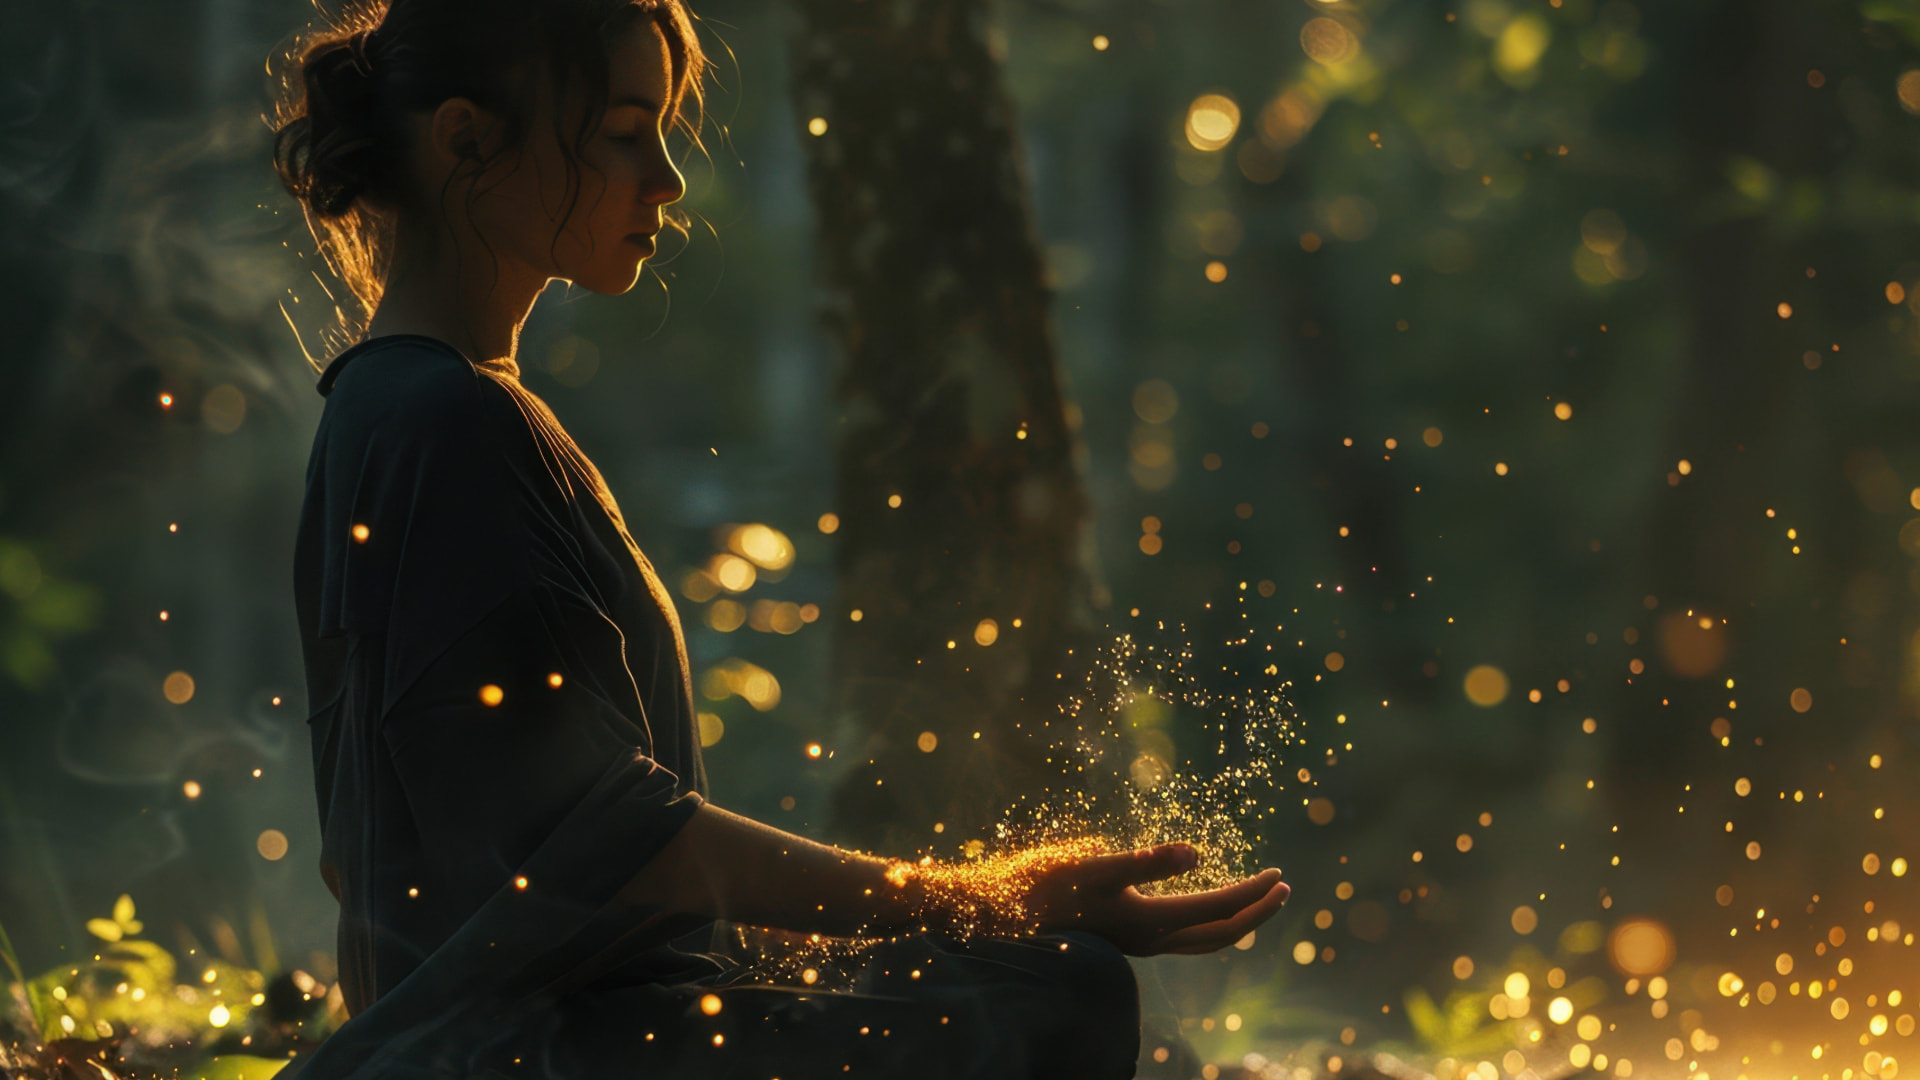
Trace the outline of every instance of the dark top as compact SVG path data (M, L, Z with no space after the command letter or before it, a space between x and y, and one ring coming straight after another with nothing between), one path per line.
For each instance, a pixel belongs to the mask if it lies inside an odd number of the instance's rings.
M626 532L595 468L564 453L556 419L510 370L475 364L438 339L398 334L361 343L334 359L317 384L327 401L310 455L294 568L323 844L320 871L339 902L338 978L351 1019L313 1053L296 1057L286 1080L414 1074L448 1042L506 1022L513 1010L595 988L692 979L718 970L715 961L668 945L707 921L637 909L620 892L689 819L705 792L684 643L669 596Z

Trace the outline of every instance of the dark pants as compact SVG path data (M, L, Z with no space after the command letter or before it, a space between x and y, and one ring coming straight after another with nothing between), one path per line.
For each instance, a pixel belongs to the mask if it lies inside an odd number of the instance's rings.
M984 938L962 943L921 935L878 947L851 994L756 986L641 985L584 995L569 1004L548 1036L523 1045L534 1058L503 1069L509 1076L547 1080L608 1080L687 1077L720 1080L819 1080L854 1077L930 1080L1020 1080L1024 1078L1121 1080L1133 1077L1140 1039L1138 986L1123 954L1092 934L1065 933L1025 939ZM699 1002L710 993L722 999L718 1014L706 1015Z

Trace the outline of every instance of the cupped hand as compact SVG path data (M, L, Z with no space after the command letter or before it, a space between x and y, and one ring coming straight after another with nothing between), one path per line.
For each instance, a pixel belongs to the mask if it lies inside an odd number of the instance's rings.
M1197 865L1198 853L1187 843L1169 843L1122 853L1084 857L1058 864L1038 874L1027 898L1028 908L1038 914L1042 931L1073 929L1096 933L1132 956L1166 953L1200 954L1214 951L1238 941L1274 914L1291 892L1273 867L1219 889L1181 895L1146 896L1135 886L1172 877Z

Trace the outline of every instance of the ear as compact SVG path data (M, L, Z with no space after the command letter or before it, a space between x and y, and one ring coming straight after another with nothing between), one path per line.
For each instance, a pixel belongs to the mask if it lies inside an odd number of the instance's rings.
M429 145L434 158L447 168L454 168L466 163L476 162L496 151L500 128L499 117L466 98L454 97L441 103L430 118Z

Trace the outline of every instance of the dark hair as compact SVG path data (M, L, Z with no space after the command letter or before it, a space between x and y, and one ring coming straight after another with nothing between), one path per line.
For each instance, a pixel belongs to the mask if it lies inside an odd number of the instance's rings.
M610 81L606 37L625 18L651 18L663 31L671 62L671 100L664 105L672 124L699 146L706 60L683 0L362 0L295 41L276 118L275 167L285 187L298 199L322 256L370 314L379 302L400 194L396 163L406 160L399 121L407 113L431 110L450 98L465 97L505 118L508 136L500 154L515 152L529 129L536 77L549 77L555 90L555 132L567 146L568 214L580 195L578 152L595 133L604 111ZM466 164L475 176L493 164L489 159ZM686 221L676 217L669 222L684 232Z

